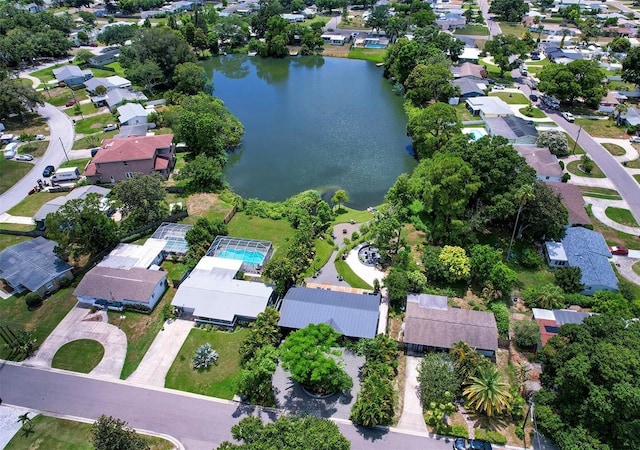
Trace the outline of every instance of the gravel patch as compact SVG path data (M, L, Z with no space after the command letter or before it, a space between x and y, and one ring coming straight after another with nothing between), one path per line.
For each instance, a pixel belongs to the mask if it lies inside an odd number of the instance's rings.
M288 373L279 364L273 376L273 384L276 394L276 403L278 408L282 408L292 414L301 414L327 418L349 419L351 408L357 397L360 387L359 371L366 359L348 351L343 351L343 358L345 370L353 380L353 386L349 392L336 394L324 399L313 398L304 392L300 385L291 379Z
M4 448L13 437L21 428L22 425L18 422L18 417L31 410L12 406L1 405L0 408L0 448ZM31 419L36 415L30 415Z

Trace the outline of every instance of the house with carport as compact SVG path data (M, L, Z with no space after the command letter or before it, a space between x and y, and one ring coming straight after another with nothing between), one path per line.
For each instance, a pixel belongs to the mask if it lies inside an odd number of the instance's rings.
M512 116L513 112L507 103L502 100L498 97L483 96L481 97L466 98L466 107L472 115L477 116L484 120L490 118L494 118Z
M402 341L407 352L411 353L420 354L430 351L448 352L456 343L462 341L474 348L481 354L494 360L498 347L498 333L494 314L490 312L478 311L449 307L447 297L427 294L410 294L407 298L405 318L403 326Z
M121 126L147 124L147 117L154 109L149 110L145 109L141 104L137 103L127 103L116 108L119 115L118 120Z
M35 292L44 297L54 292L60 288L61 281L65 279L69 280L73 279L72 266L53 253L57 243L40 236L31 240L25 241L6 248L0 252L0 280L4 280L5 290L16 293Z

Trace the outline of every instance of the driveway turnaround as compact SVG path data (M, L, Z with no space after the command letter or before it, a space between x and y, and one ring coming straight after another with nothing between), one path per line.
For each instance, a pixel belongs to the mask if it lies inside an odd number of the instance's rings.
M418 367L422 358L407 355L406 360L406 375L403 410L401 417L396 428L402 430L420 434L426 436L428 432L425 424L421 402L419 396L420 390L417 378L418 376Z
M149 348L138 367L126 380L130 382L145 385L159 387L164 387L165 383L165 378L174 360L177 356L182 346L194 324L192 321L178 319L170 322L166 322L163 328L158 334Z
M167 389L148 389L117 380L96 379L90 376L61 371L42 370L0 361L0 396L6 404L16 405L49 413L63 414L95 420L102 414L114 416L128 422L132 427L166 434L176 438L189 450L210 450L217 447L223 440L232 440L230 428L244 417L257 414L266 420L274 420L281 412ZM451 440L443 438L429 438L382 429L368 429L353 426L350 422L339 420L337 424L341 431L350 441L352 450L387 450L391 449L414 450L451 450Z
M58 349L67 343L81 339L88 339L100 342L104 348L104 355L101 361L90 374L97 376L119 379L126 355L127 347L127 339L125 333L117 327L108 323L106 312L101 312L92 314L89 309L80 308L76 306L70 311L46 340L41 345L39 349L33 357L23 363L28 366L43 368L49 368Z

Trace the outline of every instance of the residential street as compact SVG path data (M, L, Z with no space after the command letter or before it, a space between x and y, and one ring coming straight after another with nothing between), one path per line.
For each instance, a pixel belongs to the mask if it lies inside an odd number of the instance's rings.
M49 145L47 150L34 166L32 170L19 181L11 188L0 196L0 214L4 213L20 202L27 196L29 191L37 184L37 179L42 178L43 169L48 165L52 165L57 168L65 159L65 148L68 153L73 146L74 138L74 129L71 120L66 114L50 104L45 103L43 107L37 108L37 112L47 120L50 133L49 140Z
M127 421L133 427L170 435L177 439L189 450L211 450L225 440L231 439L230 428L243 417L254 411L255 407L239 405L235 403L166 389L152 389L131 385L125 382L101 380L66 372L49 371L0 362L0 397L4 403L47 412L94 419L102 414L111 415ZM338 423L342 433L352 442L352 450L398 449L409 450L449 450L452 444L443 440L379 430L358 429L349 423ZM263 418L275 418L275 412L262 412Z

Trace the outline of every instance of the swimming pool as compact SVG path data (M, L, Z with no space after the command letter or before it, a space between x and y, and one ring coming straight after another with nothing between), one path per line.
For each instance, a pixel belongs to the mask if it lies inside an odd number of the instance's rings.
M487 133L484 129L480 128L465 128L461 130L463 134L467 134L471 135L472 141L476 141L487 135Z
M383 49L387 47L388 46L384 44L374 43L367 43L365 46L365 48L374 49Z
M220 250L216 256L221 258L239 260L243 261L246 265L261 265L265 259L265 255L263 253L256 251L244 249L238 249L229 248L222 250Z

